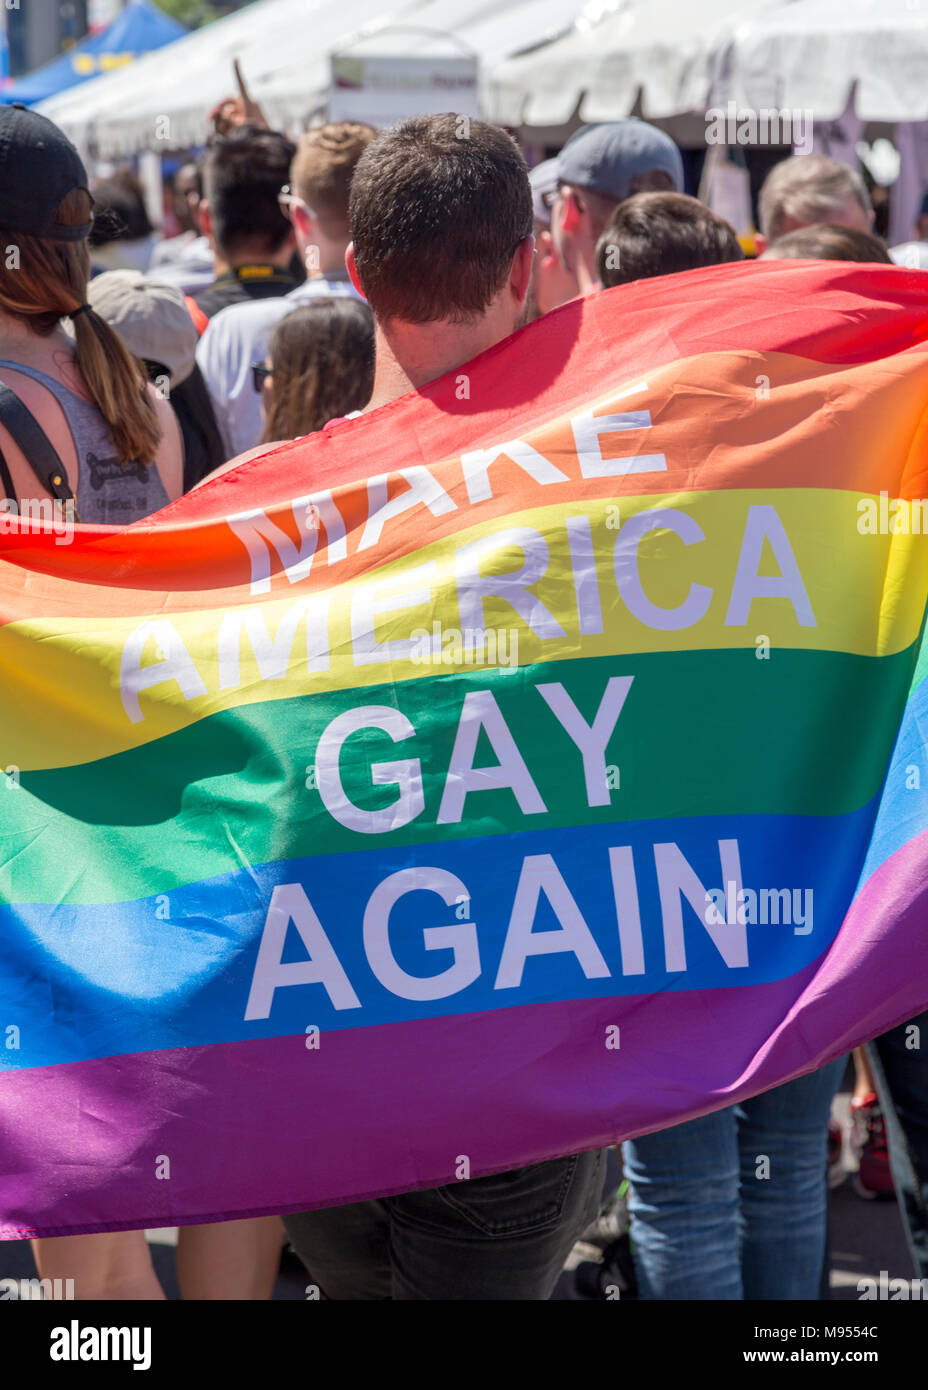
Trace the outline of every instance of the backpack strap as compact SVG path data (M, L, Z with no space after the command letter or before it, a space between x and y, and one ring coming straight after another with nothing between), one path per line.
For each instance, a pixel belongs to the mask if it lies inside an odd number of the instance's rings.
M49 492L57 500L74 502L74 494L68 481L67 472L56 450L30 411L15 393L6 384L0 383L0 420L21 450L41 487ZM12 481L8 488L12 496Z
M0 448L0 500L7 500L17 503L17 499L10 471L5 456Z

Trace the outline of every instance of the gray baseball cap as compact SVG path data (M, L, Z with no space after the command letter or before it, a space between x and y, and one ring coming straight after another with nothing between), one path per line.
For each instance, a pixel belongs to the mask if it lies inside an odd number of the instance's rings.
M635 117L619 121L582 127L571 136L557 157L557 180L619 200L629 197L631 183L637 176L655 170L662 170L670 176L676 191L683 191L683 166L680 151L672 139L659 129Z
M529 176L533 199L533 214L535 221L550 226L551 212L545 201L545 195L556 191L558 178L557 171L557 158L550 158L530 169Z
M180 385L193 371L198 336L182 293L177 289L134 270L121 269L102 273L89 281L87 298L94 310L111 325L132 353L139 358L155 362L167 368L173 385Z

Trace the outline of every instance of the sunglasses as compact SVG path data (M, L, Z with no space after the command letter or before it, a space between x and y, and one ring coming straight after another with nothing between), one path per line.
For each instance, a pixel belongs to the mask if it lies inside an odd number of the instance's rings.
M564 195L564 191L567 186L561 182L553 189L549 189L542 193L540 199L546 210L550 213L558 199ZM573 195L574 199L581 211L585 211L585 206L582 200L574 190Z
M266 379L272 376L272 369L268 367L262 362L252 364L251 370L254 390L259 393L262 391Z

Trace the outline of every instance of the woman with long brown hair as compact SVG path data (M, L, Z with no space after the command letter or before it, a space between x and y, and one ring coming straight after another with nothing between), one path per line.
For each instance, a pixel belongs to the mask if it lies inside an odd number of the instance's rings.
M76 150L53 124L37 114L16 106L0 111L0 380L28 410L65 467L61 487L73 495L76 514L84 522L123 524L158 510L181 492L182 450L178 428L168 405L147 382L141 368L112 329L85 302L90 268L87 238L92 222L92 204L85 171ZM55 493L44 474L40 478L7 426L4 411L0 409L0 446L6 461L0 484L18 502ZM72 320L73 342L61 325L64 318Z
M19 105L0 109L0 493L20 508L23 501L53 497L73 506L74 519L84 523L127 524L158 510L182 492L183 453L179 428L171 407L147 381L144 369L105 320L86 302L90 266L87 239L94 213L86 173L76 150L53 123ZM183 1295L189 1298L268 1298L278 1262L283 1230L277 1217L185 1228L179 1241L178 1273ZM77 1298L163 1299L142 1230L36 1239L32 1246L40 1277L72 1279ZM73 340L61 327L65 317L73 323ZM74 1162L93 1162L93 1155L74 1154Z
M331 419L361 410L370 399L373 386L374 356L373 319L365 302L347 297L319 298L293 311L280 321L271 335L266 363L254 365L255 386L262 390L265 421L264 442L272 442L296 438L322 428Z

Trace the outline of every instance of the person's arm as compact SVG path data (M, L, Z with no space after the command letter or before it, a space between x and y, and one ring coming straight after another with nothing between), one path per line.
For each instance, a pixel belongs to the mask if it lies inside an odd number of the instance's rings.
M154 461L169 499L173 502L183 493L183 472L184 454L182 437L178 422L170 403L150 384L148 390L162 434Z
M238 97L228 97L219 102L209 114L209 120L218 134L226 135L234 128L245 125L270 129L269 124L259 103L253 100L248 93L238 59L232 62L239 93Z

